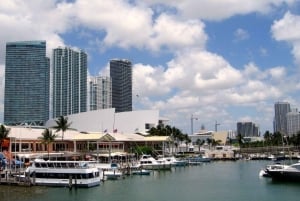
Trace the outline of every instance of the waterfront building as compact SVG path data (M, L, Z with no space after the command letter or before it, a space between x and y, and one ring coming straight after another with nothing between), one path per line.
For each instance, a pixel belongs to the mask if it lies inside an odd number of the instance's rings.
M89 97L90 104L89 109L92 110L105 109L112 108L112 84L111 79L110 77L102 76L98 76L96 77L91 77L89 83L89 87L90 99Z
M237 132L238 136L239 134L243 137L253 137L257 136L256 137L260 135L259 130L259 128L255 123L251 122L238 122L237 125Z
M296 135L300 130L300 114L296 108L294 111L287 113L287 135L289 136Z
M117 112L121 112L132 111L132 65L131 61L123 59L113 59L111 60L110 61L110 76L112 80L112 107L116 109L115 111Z
M274 124L274 132L283 132L285 135L287 132L287 113L291 112L291 108L289 103L287 102L276 102L274 106L275 111Z
M87 54L81 50L77 51L77 50L66 47L60 47L53 50L53 69L52 104L52 117L55 118L56 117L79 113L87 111Z
M131 146L143 146L147 145L157 149L168 148L167 143L171 140L171 136L146 136L149 129L148 128L156 127L159 123L159 112L156 110L134 111L130 112L115 113L114 108L91 111L76 114L68 115L68 122L71 123L71 128L64 132L64 139L62 142L62 131L57 132L57 138L55 138L55 142L50 146L50 152L55 152L60 151L63 147L65 151L83 153L90 149L92 149L88 152L99 153L108 153L110 147L112 152L130 152ZM45 128L46 128L50 128L56 125L55 119L51 119L46 124L44 128L40 127L31 127L11 126L7 127L10 131L9 136L11 152L24 152L29 151L47 154L47 147L40 138ZM162 143L165 143L163 147Z
M46 57L46 41L21 41L17 42L7 42L6 47L5 74L5 84L4 107L4 124L9 125L18 125L22 124L35 125L43 125L49 118L49 102L50 68L49 58Z

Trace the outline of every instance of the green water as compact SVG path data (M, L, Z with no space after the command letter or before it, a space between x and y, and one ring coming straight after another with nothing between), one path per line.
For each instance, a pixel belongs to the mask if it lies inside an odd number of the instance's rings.
M260 169L271 162L267 161L238 161L236 162L214 162L197 166L176 168L171 171L163 172L154 172L149 176L129 176L124 179L116 181L105 181L101 186L85 189L74 189L46 187L22 187L0 186L0 201L97 201L103 200L108 201L188 201L269 201L282 201L299 200L300 196L300 183L276 183L267 178L259 178L258 174Z

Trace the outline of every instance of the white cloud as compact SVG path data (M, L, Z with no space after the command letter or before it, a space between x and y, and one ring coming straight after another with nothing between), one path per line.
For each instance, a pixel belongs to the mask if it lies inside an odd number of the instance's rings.
M271 28L271 32L272 32L274 38L279 41L285 41L289 43L293 48L292 52L294 56L297 63L300 64L300 16L298 15L294 15L289 12L287 12L282 19L275 21L274 22Z
M137 102L147 108L161 109L163 115L165 114L171 118L176 116L182 124L184 118L188 119L193 112L209 122L213 118L218 118L223 124L233 124L235 116L228 111L234 106L246 105L252 108L266 108L266 102L273 102L289 92L300 86L299 82L287 75L286 67L278 66L264 70L251 61L242 70L234 66L221 55L207 50L206 47L209 37L205 31L205 20L222 20L238 15L244 15L256 12L264 14L277 9L280 5L293 3L297 0L266 0L262 1L218 0L187 0L183 1L173 0L140 0L133 1L111 0L107 1L93 0L60 1L46 0L8 0L0 6L0 22L1 26L0 39L0 71L4 72L4 59L5 43L9 41L30 40L35 40L39 39L47 41L48 56L50 56L50 49L66 43L64 35L79 33L81 39L87 39L87 46L96 47L104 52L108 49L119 48L129 50L149 51L158 55L166 49L171 57L168 62L155 65L138 63L134 65L133 71L134 85L134 93L139 95ZM285 41L292 45L295 58L300 62L300 28L299 17L288 12L282 19L275 21L272 27L272 33L274 38L279 41ZM238 40L244 40L250 37L246 29L238 28L235 33ZM3 95L0 99L0 110L3 109ZM261 53L265 54L267 49L261 48ZM0 73L0 81L4 76ZM0 88L3 94L3 84ZM272 115L270 110L267 115ZM100 55L92 55L96 57Z
M275 0L253 1L229 0L186 0L182 1L174 0L142 0L151 5L165 5L166 7L170 7L174 8L185 18L199 18L209 20L222 20L231 17L235 15L243 15L255 12L261 13L265 14L273 10L277 7L284 4L291 5L298 0Z
M248 32L245 30L241 28L239 28L234 32L235 40L236 41L240 41L248 39L250 37Z

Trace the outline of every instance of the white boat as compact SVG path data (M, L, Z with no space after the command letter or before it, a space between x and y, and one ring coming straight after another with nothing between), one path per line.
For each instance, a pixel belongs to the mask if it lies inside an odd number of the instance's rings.
M100 178L99 169L92 167L90 167L86 161L46 161L39 159L35 159L32 163L26 170L25 173L26 177L28 177L34 185L57 186L62 186L73 187L71 186L80 187L91 187L100 185Z
M94 167L96 167L102 175L101 174L102 178L100 179L105 180L114 180L122 178L123 174L123 173L120 168L118 164L116 163L98 163L94 161L89 161L89 166Z
M176 158L173 156L169 157L165 157L160 160L164 160L167 162L172 164L170 165L177 167L182 166L186 166L188 165L188 161L186 160L180 160ZM160 159L158 159L159 162Z
M273 180L288 181L295 181L300 182L300 162L299 162L289 165L280 164L272 165L266 167L266 172Z
M167 160L158 160L154 159L151 155L142 155L139 161L139 164L138 164L142 169L151 170L171 170L171 163L166 161Z

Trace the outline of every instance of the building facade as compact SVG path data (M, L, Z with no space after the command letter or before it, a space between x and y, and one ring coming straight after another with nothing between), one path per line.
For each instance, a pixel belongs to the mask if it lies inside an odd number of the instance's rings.
M7 125L15 125L26 124L43 125L49 118L49 107L50 65L49 58L46 57L46 41L22 41L18 42L10 42L6 44L5 78L4 116L4 123Z
M274 124L274 132L283 132L285 135L287 132L287 113L291 112L291 108L289 103L287 102L276 102L274 106L275 111Z
M110 60L110 76L112 80L112 107L115 108L116 112L121 112L132 111L132 65L131 61L122 59L112 59L114 60Z
M111 79L110 77L98 76L96 77L94 77L90 78L89 84L89 88L90 98L89 97L90 104L89 109L92 110L105 109L112 108L112 84Z
M52 95L52 117L55 118L56 117L79 113L87 111L87 54L83 51L79 50L79 51L66 47L60 47L53 50L53 72Z
M259 129L259 128L255 123L251 122L238 122L237 125L237 132L238 136L239 134L243 137L256 137L260 136Z
M287 113L287 135L289 136L296 135L300 130L300 112L299 114L298 110L297 110Z

